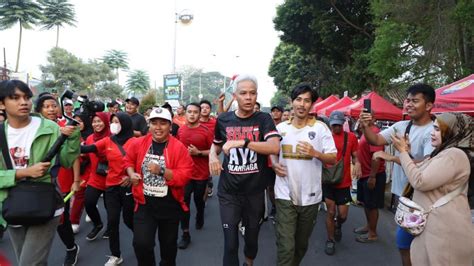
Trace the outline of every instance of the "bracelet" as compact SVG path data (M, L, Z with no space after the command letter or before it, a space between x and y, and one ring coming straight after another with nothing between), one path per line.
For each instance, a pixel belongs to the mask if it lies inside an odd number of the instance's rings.
M244 141L244 143L243 148L247 148L249 143L250 143L251 140L249 138L245 138Z

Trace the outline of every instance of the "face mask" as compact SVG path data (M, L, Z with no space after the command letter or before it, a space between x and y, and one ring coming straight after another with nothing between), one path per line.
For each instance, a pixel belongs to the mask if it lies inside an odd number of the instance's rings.
M121 125L118 123L111 123L110 126L110 130L112 134L117 135L121 130Z

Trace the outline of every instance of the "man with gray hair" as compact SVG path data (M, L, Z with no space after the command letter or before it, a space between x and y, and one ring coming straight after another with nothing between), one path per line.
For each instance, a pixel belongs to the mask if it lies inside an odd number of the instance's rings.
M267 181L261 172L268 165L267 158L270 154L279 154L280 137L269 114L262 112L255 112L254 107L256 103L258 83L255 77L250 75L239 75L234 82L233 98L239 103L236 111L223 113L218 117L215 129L215 138L209 154L209 162L211 175L220 175L220 181L218 187L218 195L220 207L220 212L225 241L223 262L223 266L239 266L238 251L238 224L241 220L246 231L244 237L245 245L244 249L245 259L244 265L252 265L258 251L258 235L264 212L264 192ZM219 162L218 154L224 150L224 163Z

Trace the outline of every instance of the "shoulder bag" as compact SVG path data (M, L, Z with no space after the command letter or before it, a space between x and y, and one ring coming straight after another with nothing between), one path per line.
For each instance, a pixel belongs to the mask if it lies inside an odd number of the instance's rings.
M327 167L323 165L322 170L322 183L325 184L332 185L336 185L342 182L344 174L344 158L347 146L347 142L348 136L347 132L344 132L344 144L341 159L337 162L333 166Z
M394 218L396 223L402 228L409 233L415 236L419 235L424 231L429 213L430 213L435 209L440 207L446 204L456 197L461 194L462 190L466 187L467 183L465 185L461 185L456 189L445 195L436 201L429 209L430 210L425 210L419 205L413 201L406 197L400 197L399 202Z
M57 192L53 183L39 182L32 181L27 178L25 180L16 182L15 186L11 187L8 191L8 195L3 204L2 211L2 215L9 225L37 225L46 223L54 217L57 205ZM8 149L8 145L3 124L0 127L0 140L4 161L7 169L13 169L13 167Z

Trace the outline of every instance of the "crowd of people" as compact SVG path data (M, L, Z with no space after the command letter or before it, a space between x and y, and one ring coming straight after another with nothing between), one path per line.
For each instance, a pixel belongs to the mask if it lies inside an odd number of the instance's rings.
M327 232L324 251L329 256L336 255L336 243L342 241L342 227L349 216L353 180L357 179L357 203L363 207L367 223L353 229L355 241L362 243L378 242L377 227L380 209L384 207L387 178L391 179L391 191L397 203L398 197L409 197L430 212L425 231L417 237L398 227L394 246L398 247L403 265L471 265L474 258L474 229L471 219L473 179L472 167L474 162L473 118L459 113L447 113L435 116L430 113L436 98L434 89L427 84L416 84L408 88L404 104L409 120L400 121L385 129L378 129L372 112L362 112L353 133L346 128L347 118L341 111L333 111L326 120L309 113L319 95L309 84L296 85L291 92L291 109L273 106L270 113L262 112L257 101L258 83L254 76L242 74L234 80L233 101L237 102L235 110L230 110L231 103L224 106L224 97L219 97L216 116L211 115L213 105L208 99L179 106L176 111L167 103L149 108L142 115L139 111L140 101L134 97L127 98L124 110L116 100L107 104L108 110L89 113L74 108L74 102L68 98L62 102L52 93L42 93L33 101L33 93L25 83L15 80L0 82L0 107L4 114L1 128L6 134L0 166L0 208L7 197L9 190L25 178L39 182L53 182L57 185L59 198L55 214L48 222L36 225L8 224L0 214L0 232L8 230L18 265L45 265L56 231L64 245L65 251L64 265L77 265L80 249L74 236L83 227L80 222L84 209L93 226L85 238L91 242L100 237L108 239L110 253L105 265L156 265L155 246L158 238L160 252L159 265L176 265L177 250L188 248L191 242L190 227L192 200L196 209L195 228L200 231L205 224L205 202L213 193L213 176L220 176L217 192L224 243L223 266L239 266L239 232L243 232L245 266L253 265L258 252L259 231L263 221L269 216L275 224L277 265L299 265L307 252L309 239L315 226L320 206L324 203L326 210L325 224ZM122 257L119 231L121 215L126 227L131 230L136 261L126 262ZM343 168L341 180L335 184L323 181L323 170L341 161ZM67 138L53 162L42 162L43 158L61 134ZM454 191L460 191L442 207L431 208L438 199ZM102 217L97 206L102 194L107 217ZM388 178L385 166L386 162L394 162L393 170ZM395 155L385 152L385 145L394 145ZM14 164L11 170L7 166L6 153ZM63 198L72 192L74 197L63 203ZM78 122L78 127L68 123L71 117Z

